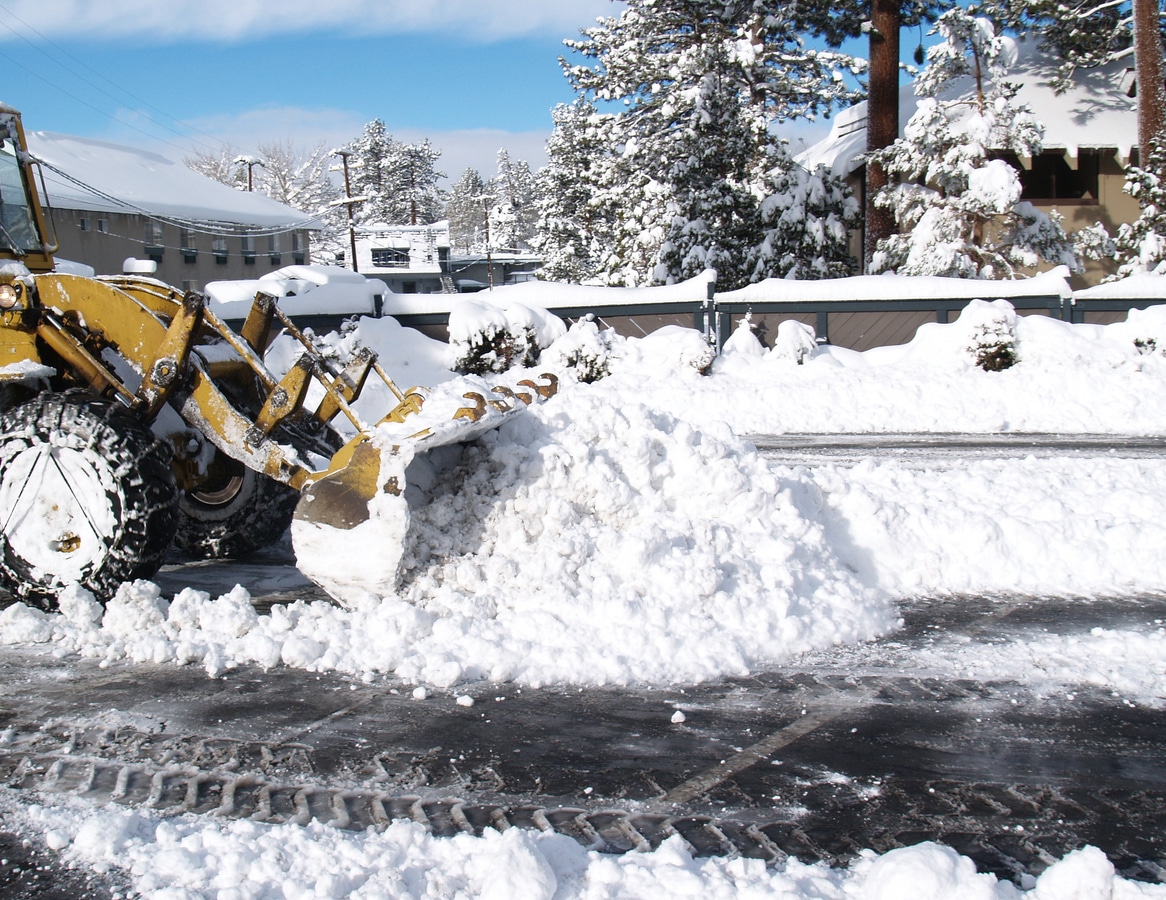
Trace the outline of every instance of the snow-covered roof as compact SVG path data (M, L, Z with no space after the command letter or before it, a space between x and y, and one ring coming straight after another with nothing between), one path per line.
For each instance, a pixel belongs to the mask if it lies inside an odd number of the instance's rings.
M1060 61L1028 44L1019 44L1017 61L1006 79L1019 87L1018 100L1029 105L1045 129L1044 149L1063 150L1074 159L1081 150L1115 150L1123 163L1138 143L1135 101L1130 95L1133 73L1133 57L1118 60L1094 69L1081 69L1074 74L1071 88L1059 95L1053 87ZM866 151L866 105L864 101L841 112L835 117L830 134L797 157L799 163L810 169L823 164L838 176L850 175L860 167L858 157ZM900 88L900 133L916 110L916 97L911 83ZM944 101L971 98L975 92L974 80L968 75L939 97Z
M385 223L365 224L356 226L357 241L369 241L371 245L407 249L414 243L420 242L431 243L438 248L450 246L449 224L448 220L442 220L429 224L407 225L393 225Z
M261 193L239 191L191 170L183 163L150 151L93 139L39 131L26 134L31 153L42 162L48 202L52 207L100 212L138 213L186 224L267 230L320 229L322 224L307 213L278 202Z

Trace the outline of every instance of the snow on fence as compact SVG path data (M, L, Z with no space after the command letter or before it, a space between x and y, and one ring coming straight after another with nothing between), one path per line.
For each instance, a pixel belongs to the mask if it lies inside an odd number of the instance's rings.
M396 294L375 278L366 279L347 270L322 267L289 267L257 281L209 284L213 309L218 301L223 318L242 318L257 287L279 295L281 307L296 317L310 316L335 327L344 318L356 315L390 315L406 326L447 326L452 309L469 296L486 305L544 310L569 322L592 316L609 325L629 325L624 330L648 333L635 319L689 323L721 347L738 320L750 313L755 322L772 317L774 329L782 319L797 318L814 328L818 341L863 349L858 340L869 346L907 341L923 321L947 322L972 300L1006 299L1018 312L1042 313L1067 322L1082 322L1089 313L1125 314L1131 309L1166 303L1166 276L1138 276L1074 292L1063 267L1025 279L998 281L881 275L811 281L767 280L735 291L717 292L714 271L674 285L631 288L587 286L535 281L499 287L474 294ZM872 327L871 321L892 321L898 316L898 330Z

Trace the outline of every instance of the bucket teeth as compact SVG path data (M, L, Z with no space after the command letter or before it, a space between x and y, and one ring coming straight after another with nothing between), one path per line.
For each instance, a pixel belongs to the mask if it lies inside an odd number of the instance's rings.
M542 373L539 377L546 380L546 384L540 384L528 379L517 382L521 386L528 387L535 391L543 400L548 399L556 394L558 389L558 378L554 374L548 373Z
M456 419L468 418L473 422L480 420L486 413L486 400L484 396L477 392L468 392L464 394L462 398L473 401L474 407L461 407L454 413L453 418Z

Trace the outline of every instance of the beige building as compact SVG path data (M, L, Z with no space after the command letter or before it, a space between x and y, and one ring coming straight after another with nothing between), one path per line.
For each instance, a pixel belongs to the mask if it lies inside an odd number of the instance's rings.
M1113 233L1119 224L1135 220L1139 214L1138 202L1123 192L1125 167L1137 160L1137 130L1132 56L1095 69L1077 71L1070 89L1058 94L1053 86L1058 62L1029 45L1020 43L1015 64L1006 79L1019 87L1017 101L1028 104L1045 129L1044 150L1039 156L1026 159L1000 154L1020 171L1024 199L1045 212L1056 210L1064 217L1065 231L1072 232L1100 221ZM860 199L863 195L865 170L859 158L866 148L866 103L861 103L836 115L830 135L798 156L798 161L811 169L820 163L848 179ZM916 110L916 99L912 85L905 85L900 93L900 132ZM1084 276L1073 278L1074 287L1094 285L1115 267L1090 262ZM939 98L944 101L974 98L975 82L968 76ZM851 235L855 258L861 258L862 232Z
M153 261L158 279L180 288L201 290L211 281L254 279L283 266L310 264L310 236L321 224L305 213L279 203L262 194L235 190L160 154L108 142L44 132L28 132L30 151L43 165L42 199L50 213L59 246L57 257L93 267L98 275L121 273L127 260Z

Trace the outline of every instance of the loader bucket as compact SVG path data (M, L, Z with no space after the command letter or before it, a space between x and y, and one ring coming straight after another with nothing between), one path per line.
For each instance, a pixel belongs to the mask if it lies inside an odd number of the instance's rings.
M554 376L542 375L540 382L524 381L515 386L468 391L458 382L426 397L422 409L398 422L390 415L369 432L359 434L332 457L330 468L305 484L292 521L292 537L299 570L342 604L350 606L368 595L382 596L394 591L408 532L410 504L424 503L435 472L443 470L454 455L441 449L463 444L495 428L535 400L553 395L558 387Z

